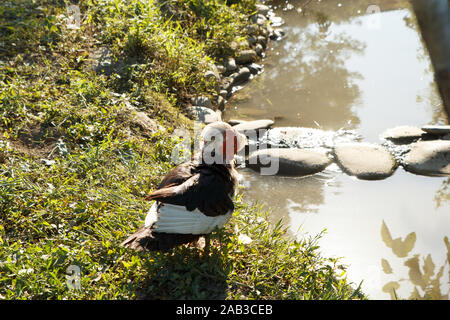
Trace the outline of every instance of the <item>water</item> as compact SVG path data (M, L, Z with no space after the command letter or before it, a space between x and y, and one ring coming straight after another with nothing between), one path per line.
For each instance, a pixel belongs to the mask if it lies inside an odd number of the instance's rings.
M381 143L379 136L386 129L401 125L448 124L437 86L433 79L433 69L412 12L405 1L378 1L381 12L374 14L369 1L318 1L312 0L303 10L299 10L304 1L278 2L275 12L284 19L287 37L280 42L273 43L265 62L265 71L237 94L227 105L226 118L255 119L274 118L277 126L301 126L329 130L348 129L355 130L368 142ZM392 177L379 181L363 181L343 174L336 165L332 165L317 175L299 178L270 176L260 176L248 169L240 170L248 186L245 192L248 199L264 204L271 212L273 222L281 218L287 223L293 236L315 235L323 230L327 230L321 241L322 252L328 256L344 257L341 261L348 265L348 279L358 284L363 279L362 289L373 299L406 298L418 297L449 298L450 228L450 178L417 176L398 168Z

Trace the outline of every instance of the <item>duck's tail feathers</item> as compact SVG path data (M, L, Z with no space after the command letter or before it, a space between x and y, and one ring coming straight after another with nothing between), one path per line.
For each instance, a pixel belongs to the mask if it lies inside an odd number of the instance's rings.
M182 234L166 233L155 232L150 228L143 226L125 240L120 245L138 251L167 251L172 249L177 246L195 241L197 241L201 235L186 234Z

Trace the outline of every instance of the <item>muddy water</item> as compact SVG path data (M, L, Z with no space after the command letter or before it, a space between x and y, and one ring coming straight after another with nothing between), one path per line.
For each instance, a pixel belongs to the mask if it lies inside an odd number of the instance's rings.
M437 86L433 80L434 71L413 14L406 1L377 1L379 8L369 7L374 1L340 0L274 2L276 14L284 18L287 37L273 44L265 60L265 71L237 94L227 105L226 118L257 119L274 118L277 126L302 126L330 130L353 129L362 135L364 141L380 143L379 136L386 129L401 125L448 124ZM322 253L329 256L343 257L342 262L348 265L348 279L358 284L363 280L362 288L373 299L406 298L416 297L449 298L450 266L450 178L417 176L398 168L392 177L379 181L362 181L343 174L335 164L321 173L303 178L260 176L248 169L242 169L241 173L246 179L246 198L265 205L271 212L271 220L283 219L294 236L314 235L326 229L321 242ZM370 14L378 9L380 13Z

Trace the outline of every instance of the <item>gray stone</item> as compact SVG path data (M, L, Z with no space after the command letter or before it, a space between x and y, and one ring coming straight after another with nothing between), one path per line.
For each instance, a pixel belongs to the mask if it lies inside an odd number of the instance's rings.
M257 43L261 45L265 51L266 47L267 49L267 38L263 36L258 36L257 39Z
M219 95L220 96L224 98L226 98L226 97L228 93L228 91L226 90L220 90Z
M254 36L248 36L247 38L247 42L251 45L255 45L257 40Z
M142 130L146 131L151 134L154 133L160 129L160 127L157 122L149 117L145 112L137 111L132 111L131 114L131 119L133 123L139 126Z
M253 74L257 74L263 70L263 67L261 65L254 63L247 65L247 67L250 71Z
M261 14L265 16L269 13L270 9L271 8L266 5L260 4L256 4L256 8L258 13Z
M220 79L220 77L218 73L219 72L215 72L210 70L206 72L205 72L204 76L206 80L215 79L217 81L221 80Z
M239 74L239 72L235 72L233 73L228 77L232 78L233 82L234 80Z
M388 150L381 146L359 143L349 143L336 146L334 149L334 155L337 162L344 172L362 179L371 180L383 179L393 174L397 165L396 161L392 155Z
M255 51L253 50L242 50L237 53L235 61L239 64L246 64L254 62L257 60L257 55Z
M219 95L217 99L218 106L219 110L223 111L225 109L225 105L226 101L225 98Z
M254 24L248 24L245 28L246 31L244 32L247 34L257 36L259 33L260 27L258 25Z
M270 24L275 27L276 27L280 26L284 24L284 22L283 18L282 18L278 16L272 16L270 19Z
M200 106L193 106L187 108L188 114L189 117L194 120L198 120L199 121L207 124L218 121L221 121L220 113L218 113L212 109Z
M254 49L257 55L260 56L261 56L264 50L261 44L257 43L259 44L256 44Z
M219 73L222 74L226 72L226 70L225 66L221 65L216 65L216 68Z
M213 80L214 82L216 92L220 90L220 76L218 71L217 68L216 69L214 65L214 71L211 70L206 72L205 72L204 76L207 81Z
M222 80L222 90L228 91L226 92L229 93L232 89L233 78L229 77L224 77Z
M323 148L329 151L337 144L357 141L360 137L355 131L342 129L337 131L325 130L303 127L277 127L267 131L267 133L261 138L261 142L274 146L288 147L293 148L310 148L314 149L319 148Z
M250 70L246 67L244 67L240 69L237 75L235 75L233 81L233 85L236 85L244 83L250 78L251 74Z
M235 129L251 138L253 137L254 138L258 137L260 133L264 134L267 129L271 127L274 123L275 122L269 119L262 119L260 120L248 121L242 122L234 126ZM263 132L259 131L261 130L265 131Z
M234 126L238 124L246 122L245 120L235 119L231 119L227 121L231 126Z
M269 35L273 30L273 29L270 25L266 25L266 27L265 28L261 28L259 29L259 33L264 37L268 39ZM255 24L254 26L256 26Z
M278 40L282 38L285 34L284 30L280 28L276 28L269 34L270 39L274 40Z
M421 129L417 127L409 126L397 126L399 127L392 128L385 131L381 136L383 139L387 139L396 142L400 142L405 141L410 142L416 140L417 140L427 133Z
M428 125L422 127L422 130L428 133L436 135L442 135L449 134L450 132L450 125Z
M230 44L230 49L234 51L234 52L238 49L239 45L238 42L234 41L233 40Z
M410 152L406 155L403 164L406 170L414 173L426 175L435 175L439 176L450 175L450 141L446 140L434 140L430 141L421 141L413 144Z
M275 148L271 149L261 149L250 154L246 165L250 168L264 175L276 175L301 176L314 174L323 170L331 163L331 160L323 154L316 152L301 149L279 148Z
M260 26L262 26L268 23L268 20L264 15L260 14L255 14L257 15L252 15L250 18L251 22L256 24Z
M196 106L200 106L208 108L213 108L212 102L211 101L209 97L203 96L199 96L192 99L192 104Z
M225 62L225 66L224 64L227 73L231 73L237 70L238 68L236 64L236 63L235 59L230 57Z

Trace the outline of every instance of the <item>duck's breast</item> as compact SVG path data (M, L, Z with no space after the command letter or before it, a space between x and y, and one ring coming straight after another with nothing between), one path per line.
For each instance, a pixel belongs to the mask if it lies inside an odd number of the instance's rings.
M183 206L155 202L147 214L145 221L145 226L152 229L157 232L185 234L207 234L212 232L216 228L222 228L232 216L232 209L224 215L212 216L207 216L197 209L189 211Z

